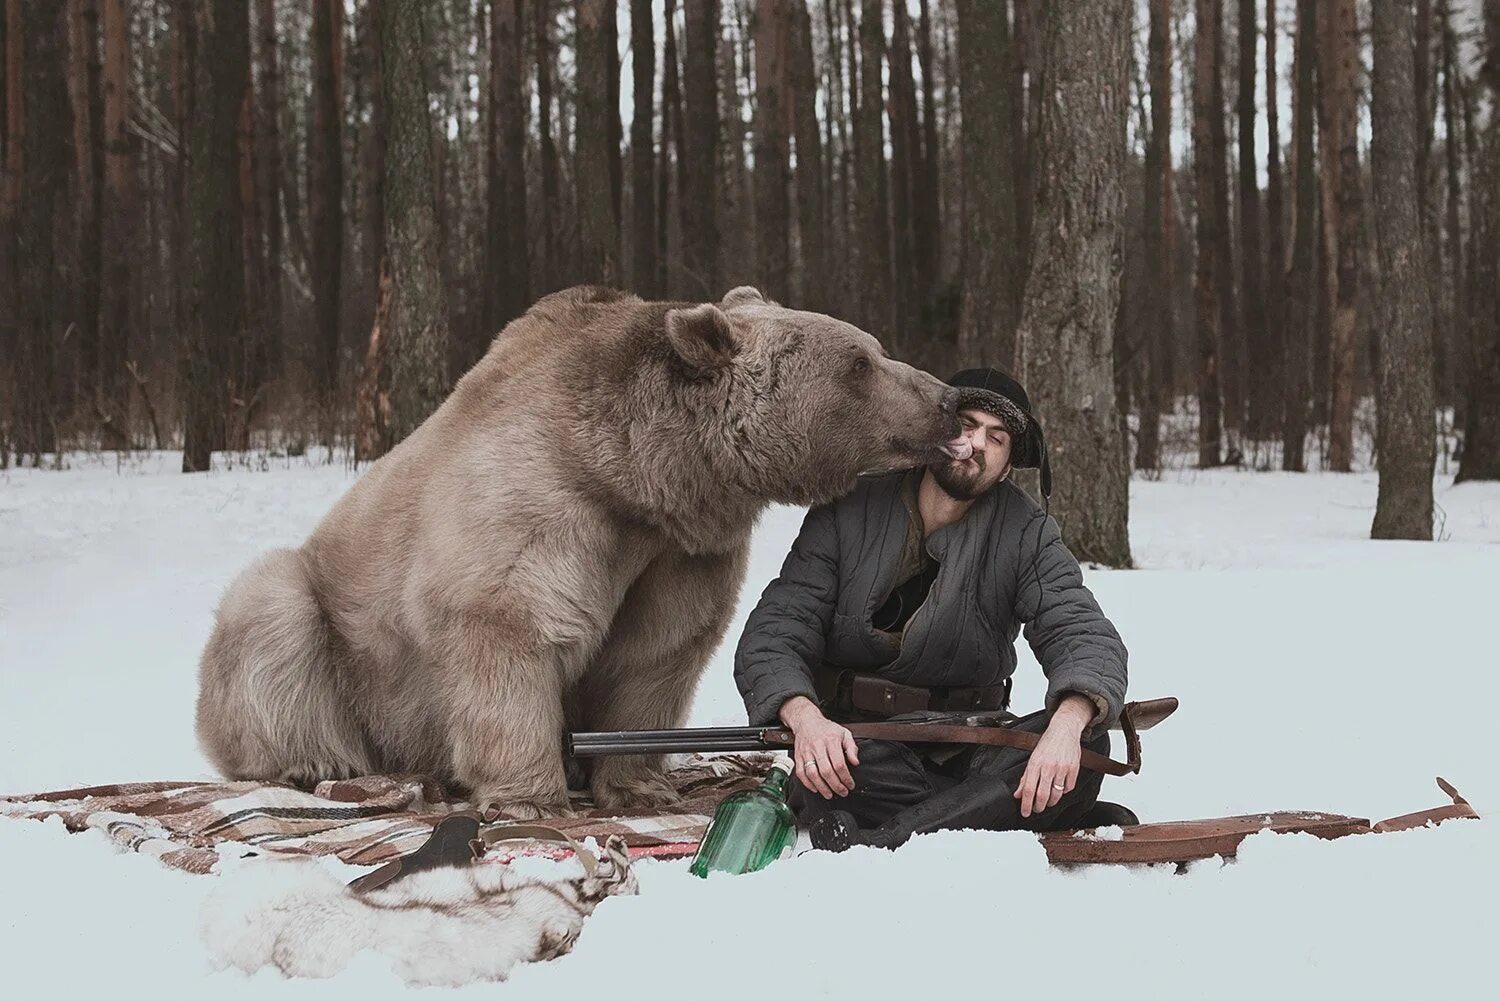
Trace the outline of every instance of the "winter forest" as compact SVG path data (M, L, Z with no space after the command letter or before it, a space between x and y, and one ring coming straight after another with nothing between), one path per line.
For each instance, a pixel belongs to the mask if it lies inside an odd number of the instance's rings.
M893 355L939 374L981 363L1023 372L1063 454L1063 520L1082 555L1128 566L1123 488L1132 468L1150 475L1165 464L1346 472L1357 458L1383 471L1378 536L1431 537L1433 463L1463 479L1500 477L1500 120L1500 1L1154 0L1053 4L1024 0L5 0L0 205L0 462L44 466L64 451L182 447L184 472L208 468L211 454L348 446L359 460L378 457L427 415L506 323L543 294L579 282L609 283L655 298L707 300L746 282L785 304L834 313L877 335Z

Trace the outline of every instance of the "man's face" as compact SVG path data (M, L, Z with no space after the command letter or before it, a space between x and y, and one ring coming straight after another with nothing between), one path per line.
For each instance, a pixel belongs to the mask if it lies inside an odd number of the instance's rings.
M981 410L970 409L959 412L961 431L959 441L967 442L973 450L970 457L962 460L948 459L930 464L929 468L939 486L955 500L972 500L983 494L1007 475L1011 466L1012 437L997 417Z

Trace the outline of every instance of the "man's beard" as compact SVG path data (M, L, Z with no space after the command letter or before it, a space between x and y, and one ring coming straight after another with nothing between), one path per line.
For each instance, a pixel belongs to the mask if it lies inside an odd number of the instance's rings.
M978 451L972 454L974 468L970 469L968 461L944 460L930 464L929 469L939 487L954 500L965 501L974 500L988 490L993 484L985 482L984 455Z

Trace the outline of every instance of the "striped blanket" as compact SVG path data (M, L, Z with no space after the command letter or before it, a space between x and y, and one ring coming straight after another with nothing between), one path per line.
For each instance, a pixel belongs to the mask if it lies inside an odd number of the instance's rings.
M236 854L262 853L336 857L353 865L377 865L416 850L429 836L438 819L451 811L474 808L469 802L449 797L440 784L418 775L377 775L322 783L310 792L275 782L156 782L107 785L0 798L0 815L39 820L57 816L70 831L99 830L123 848L157 857L164 864L192 873L213 872L222 845ZM544 821L577 841L619 835L633 856L680 857L694 853L717 803L725 796L758 783L773 759L769 753L696 757L671 771L668 777L684 798L669 814L620 816L595 809L584 793L574 793L577 816ZM569 850L556 844L537 842L492 847L482 861L505 862L519 854L564 855Z

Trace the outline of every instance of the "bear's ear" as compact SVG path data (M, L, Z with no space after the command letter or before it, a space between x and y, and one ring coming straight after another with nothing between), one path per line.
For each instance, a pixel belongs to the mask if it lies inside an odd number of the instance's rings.
M738 352L739 345L728 319L718 307L711 303L667 311L665 318L667 338L677 356L692 370L706 374L729 365Z
M745 285L734 288L726 293L721 302L721 306L726 309L730 309L747 304L766 304L766 300L760 291L753 286Z

